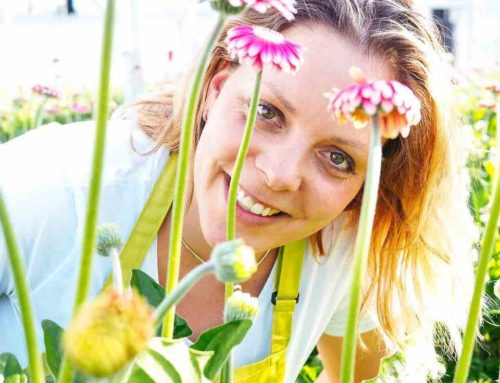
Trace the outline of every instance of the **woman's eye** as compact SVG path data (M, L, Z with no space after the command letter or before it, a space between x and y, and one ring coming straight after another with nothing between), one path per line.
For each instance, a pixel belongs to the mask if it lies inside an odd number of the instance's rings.
M270 120L274 119L278 115L275 109L269 105L264 103L260 103L258 106L257 110L257 114L262 118L266 120Z
M346 172L352 172L354 169L354 164L352 159L344 153L342 152L336 151L332 151L334 152L330 152L330 160L333 165L340 170Z

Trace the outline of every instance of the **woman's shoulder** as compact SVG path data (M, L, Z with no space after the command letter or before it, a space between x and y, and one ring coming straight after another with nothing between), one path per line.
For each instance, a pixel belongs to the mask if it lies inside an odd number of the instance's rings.
M15 184L23 181L22 174L30 174L23 180L39 187L45 184L53 185L59 183L66 185L87 184L90 179L94 153L95 121L87 121L62 125L56 124L40 127L0 146L0 163L10 165L3 167L0 184ZM161 148L155 152L149 153L155 144L147 135L142 132L134 120L111 120L107 123L103 175L103 183L128 179L132 180L136 177L143 179L156 177L160 168L168 156L167 150Z

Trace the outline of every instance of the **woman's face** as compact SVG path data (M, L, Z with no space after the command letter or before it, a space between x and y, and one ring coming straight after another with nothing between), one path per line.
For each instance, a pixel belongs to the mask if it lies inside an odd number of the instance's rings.
M240 188L247 198L247 207L237 206L236 231L237 237L242 238L258 252L309 236L327 225L343 211L361 189L364 181L367 162L370 129L355 129L350 123L340 126L326 110L327 100L323 95L333 87L342 88L352 83L347 70L353 65L361 68L369 79L389 78L384 64L372 57L368 57L359 49L327 27L296 25L284 33L287 38L303 46L304 66L294 75L264 70L257 120L239 183ZM194 204L198 209L200 226L206 241L212 245L224 240L226 233L226 213L228 189L244 128L255 80L255 72L248 66L242 65L233 70L223 69L211 81L207 100L208 118L196 150L194 168ZM268 208L280 210L277 215L261 216L269 212ZM247 211L253 207L254 213Z

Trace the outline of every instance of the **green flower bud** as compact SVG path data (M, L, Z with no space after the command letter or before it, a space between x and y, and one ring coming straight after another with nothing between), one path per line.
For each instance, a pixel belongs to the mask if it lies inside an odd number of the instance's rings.
M224 321L226 322L235 320L239 320L248 319L253 320L258 312L258 300L256 297L252 297L249 293L247 293L237 290L226 300L224 310Z
M107 223L101 225L97 227L97 233L96 248L99 255L105 256L109 256L111 248L114 248L119 250L122 246L123 242L120 232L120 226L114 223Z
M234 6L230 4L229 0L210 0L210 4L212 8L213 9L219 12L221 12L227 15L235 15L240 13L244 10L245 6L245 5L238 6Z
M90 376L101 377L112 375L122 368L146 347L148 341L154 334L154 325L152 313L152 309L142 297L132 289L123 294L118 293L114 288L109 288L93 301L82 306L63 336L63 346L70 362L79 369Z
M241 282L250 278L257 269L254 250L250 247L245 245L242 240L238 239L217 244L212 251L211 259L214 260L215 266L215 274L218 279L225 283Z

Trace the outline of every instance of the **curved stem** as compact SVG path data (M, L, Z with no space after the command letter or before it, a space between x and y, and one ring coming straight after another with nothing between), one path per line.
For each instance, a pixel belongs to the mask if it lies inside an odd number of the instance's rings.
M371 140L370 145L368 162L357 234L354 248L353 275L351 285L348 313L347 326L343 344L341 368L341 383L352 383L354 378L354 365L356 340L356 336L362 289L362 282L365 272L366 266L366 262L369 251L376 206L380 175L382 152L378 116L373 116L372 121Z
M108 0L106 10L104 23L103 40L101 55L100 83L96 125L95 145L94 150L91 182L90 183L83 243L77 288L73 310L73 316L87 297L90 284L90 277L95 244L96 225L98 214L99 200L100 194L106 134L106 125L109 113L110 87L110 74L112 47L115 6L115 0ZM58 382L63 383L67 383L72 381L72 369L64 356Z
M500 166L498 163L494 179L495 183L492 206L487 224L485 230L478 262L474 290L465 331L462 351L455 370L454 383L465 383L467 379L475 343L478 322L481 310L481 298L484 292L489 260L494 251L498 230L500 210ZM499 108L497 104L497 138L499 137L498 132L500 128L500 123L498 119ZM500 146L500 142L497 142L497 150Z
M241 144L238 152L237 157L231 178L228 194L227 223L226 239L229 241L235 239L236 233L236 210L237 190L245 158L247 154L256 119L257 110L260 94L262 75L262 71L257 72L255 84L249 109L249 112L244 130ZM232 382L232 358L230 352L228 358L221 371L221 383L225 383ZM225 301L232 295L234 288L234 284L226 282L225 287Z
M154 313L155 322L155 326L159 327L165 315L166 315L170 308L177 304L188 292L195 284L200 279L205 275L213 271L215 267L214 265L214 261L211 260L198 266L189 272L176 286L173 291L166 295L160 304L156 309Z
M180 265L180 256L186 186L189 167L189 159L191 152L196 109L201 91L202 81L208 64L208 60L224 23L225 19L225 15L221 13L214 29L206 46L195 74L186 105L183 117L183 123L181 131L181 141L179 153L179 161L177 166L172 216L172 225L169 246L168 272L166 280L166 292L167 294L173 291L178 281ZM162 332L163 337L172 338L174 326L175 310L175 306L172 306L165 317Z
M42 361L38 349L35 324L31 302L29 294L29 287L26 278L19 248L2 194L0 190L0 222L4 233L7 249L7 253L12 270L16 292L19 302L29 363L29 367L31 374L31 380L35 383L40 383L44 382L44 377Z
M249 111L241 143L231 178L228 194L227 223L226 238L229 241L235 239L236 233L236 210L237 190L241 174L244 161L247 154L256 119L257 108L260 95L262 73L260 70L257 74L254 88L252 98L250 102ZM235 286L231 283L226 283L225 288L225 299L232 295Z

